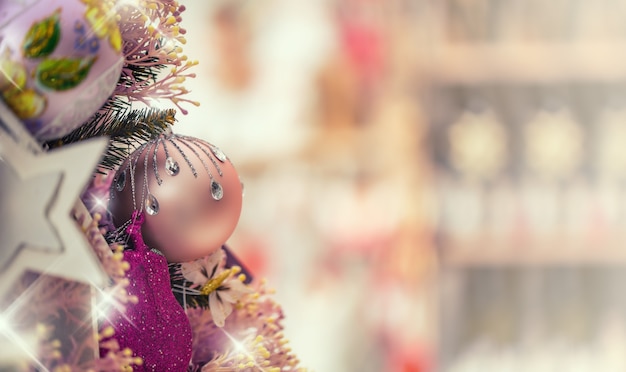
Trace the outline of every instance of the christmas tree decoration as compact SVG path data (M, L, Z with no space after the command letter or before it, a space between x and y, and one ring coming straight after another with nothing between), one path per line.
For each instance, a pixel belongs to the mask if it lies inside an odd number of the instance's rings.
M8 0L0 3L0 200L2 206L0 256L0 370L107 371L150 371L297 370L298 361L287 346L282 331L282 309L270 299L262 283L255 282L223 245L237 226L242 206L242 184L229 158L217 147L201 139L170 133L177 112L187 113L181 103L199 104L184 97L189 92L181 83L195 75L188 70L197 64L181 53L186 31L179 25L184 8L174 0L25 0ZM176 109L158 109L155 104L163 99L175 105ZM137 101L150 107L138 109L132 106ZM89 175L97 175L84 191Z
M150 250L143 241L141 227L145 218L143 213L135 212L132 223L127 227L127 232L132 241L134 249L125 251L124 258L130 265L130 269L126 274L130 283L127 288L129 295L137 296L138 302L123 312L112 311L105 324L110 324L115 330L115 339L124 348L130 348L143 362L136 370L154 371L166 366L172 371L185 371L191 357L191 329L186 315L172 294L166 259L158 253Z
M115 21L96 16L100 14L108 15L107 3L98 1L92 4L82 0L47 0L44 7L43 1L34 2L0 26L0 82L1 97L21 120L31 134L41 141L62 137L81 125L105 103L115 88L121 72L123 60L121 35ZM8 0L0 3L0 13L11 11L16 0Z
M183 308L178 304L170 286L168 262L182 262L200 259L218 250L232 233L238 221L242 203L242 186L237 174L229 160L219 148L196 138L171 134L161 135L138 148L120 167L112 181L109 208L114 226L116 240L130 242L131 249L125 251L124 258L132 266L127 275L130 283L129 294L139 297L139 303L122 313L114 312L109 321L116 331L116 339L122 347L128 347L144 361L146 370L152 370L158 366L167 365L176 370L184 370L191 358L191 329ZM213 305L212 311L218 311L217 284L215 290L204 293ZM222 308L221 323L231 310L232 305L228 304L229 311Z
M525 143L524 155L527 168L540 177L550 180L562 180L572 174L581 164L583 160L584 135L574 115L567 109L562 108L555 110L539 110L535 115L524 127Z
M17 253L23 244L38 247L46 247L45 250L56 252L61 251L61 247L50 223L45 216L45 209L53 199L53 194L60 181L60 174L45 174L22 180L6 161L2 160L0 164L0 183L2 192L0 198L3 214L2 218L3 223L0 227L0 234L3 238L3 248L0 252L0 267L4 268ZM29 225L34 232L26 231L19 235L13 233ZM21 208L21 213L17 213Z
M114 9L105 17L119 20L117 23L122 36L124 56L124 66L118 83L113 93L113 97L121 97L130 102L140 102L152 107L156 101L167 100L174 104L180 112L187 115L187 110L180 104L187 103L197 106L200 104L185 97L189 92L183 84L187 78L192 78L196 75L188 71L199 62L190 60L182 52L182 47L186 42L185 35L186 31L180 24L185 7L174 0L154 0L128 1L116 0ZM100 0L84 0L96 4Z
M170 265L170 273L172 280L172 287L176 297L183 307L201 307L209 310L216 326L221 327L225 326L225 319L233 312L233 307L245 294L252 293L252 289L242 283L247 276L238 275L242 269L239 265L225 268L226 260L226 252L222 248L212 254L197 260L176 265Z
M200 307L194 308L188 308L187 312L193 332L193 351L191 371L213 372L234 370L247 372L260 371L274 372L287 371L307 371L299 365L299 360L292 352L284 335L282 322L285 317L281 307L271 299L272 290L267 288L265 281L257 281L248 286L251 292L243 295L237 302L223 327L217 327L212 311L207 311Z
M109 145L99 165L100 171L115 170L130 156L130 149L137 147L165 132L170 131L175 121L175 110L171 109L161 110L150 108L132 110L127 105L111 107L103 113L98 113L83 125L62 138L54 141L50 141L45 144L51 148L60 147L72 143L83 141L90 138L105 136L109 138Z
M187 262L206 256L218 250L232 233L238 221L242 206L242 185L232 164L219 148L197 138L173 134L159 136L140 147L124 162L116 174L111 190L111 199L109 207L115 227L123 230L130 223L134 212L145 212L145 222L142 228L142 235L148 246L161 252L169 262Z
M3 187L0 191L2 203L2 241L1 245L3 270L0 275L0 298L26 270L30 269L36 272L43 272L87 283L104 284L107 277L89 245L71 216L71 211L102 153L106 145L106 138L97 139L41 154L37 156L18 147L5 132L0 132L0 165ZM49 230L53 232L54 237L43 243L42 238L50 237ZM22 216L33 223L28 223L16 216ZM42 182L36 188L32 186L35 181ZM49 231L41 237L41 231ZM37 228L37 233L32 232L33 227ZM42 204L33 204L38 200ZM39 207L39 211L31 210Z
M451 125L447 133L450 145L450 160L453 165L463 176L474 179L490 179L497 175L504 167L507 161L506 145L507 141L506 134L502 124L494 113L490 109L483 112L477 113L470 111L465 111L453 125Z

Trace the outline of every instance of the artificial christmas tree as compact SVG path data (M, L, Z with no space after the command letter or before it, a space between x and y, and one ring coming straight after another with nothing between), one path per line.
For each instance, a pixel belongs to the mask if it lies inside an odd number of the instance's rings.
M282 309L269 298L264 282L253 280L224 244L237 222L241 206L242 185L228 158L217 148L202 140L172 134L177 111L187 113L181 104L198 104L185 98L184 79L195 76L188 70L196 64L182 54L185 30L179 26L184 7L171 0L86 0L51 3L35 0L26 2L9 0L0 4L0 87L3 99L0 103L0 158L2 217L0 316L0 369L72 371L146 370L150 371L297 370L298 360L291 353L281 331ZM153 105L159 100L172 102L176 108L160 109ZM96 212L112 194L111 211ZM108 84L112 70L115 74L114 84Z

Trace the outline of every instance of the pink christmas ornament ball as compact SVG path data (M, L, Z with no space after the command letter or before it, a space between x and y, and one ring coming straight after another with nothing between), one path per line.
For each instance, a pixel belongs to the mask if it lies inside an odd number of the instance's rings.
M170 262L187 262L209 255L221 247L234 231L240 216L242 205L242 185L235 169L230 161L219 148L200 139L173 134L160 136L135 150L117 171L111 187L111 199L109 205L113 223L117 229L124 229L132 220L133 212L140 211L146 216L142 228L142 236L148 247L159 250Z
M34 137L42 141L60 138L83 124L104 104L113 91L119 79L123 63L121 35L116 23L115 10L107 7L106 2L97 0L1 0L0 5L0 88L1 97Z

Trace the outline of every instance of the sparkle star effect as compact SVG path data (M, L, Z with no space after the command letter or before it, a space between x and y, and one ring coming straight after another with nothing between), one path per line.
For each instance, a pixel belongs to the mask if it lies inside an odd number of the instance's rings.
M111 324L110 312L115 311L124 318L126 322L136 327L134 323L126 314L126 306L118 301L113 294L115 292L121 289L125 290L126 285L117 284L117 285L106 290L103 290L97 286L93 286L97 289L96 300L96 304L94 312L98 322L106 321Z
M250 367L254 366L260 371L266 370L260 365L256 361L255 355L248 349L245 344L237 339L228 332L221 328L220 328L225 335L230 339L234 347L233 352L237 354L241 354L245 356L249 364L251 364Z
M36 336L30 335L24 335L12 328L10 321L0 314L0 345L2 345L0 352L0 369L11 368L15 364L19 364L26 359L30 359L39 369L47 370L45 366L37 359L37 340Z
M3 368L8 365L12 367L12 363L22 363L27 360L43 371L49 371L39 359L38 352L38 343L37 328L34 324L26 325L17 319L20 314L28 310L28 308L33 302L37 292L45 279L43 276L39 276L37 279L8 305L0 314L0 370L4 370ZM20 326L19 330L16 326Z

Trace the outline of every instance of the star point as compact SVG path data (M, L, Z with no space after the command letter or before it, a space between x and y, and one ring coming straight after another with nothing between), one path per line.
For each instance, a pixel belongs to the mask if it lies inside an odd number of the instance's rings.
M2 210L0 256L0 298L4 297L13 284L25 271L29 270L87 283L104 284L107 276L91 246L71 214L72 209L79 200L79 196L92 174L107 143L107 138L98 138L67 146L47 152L35 154L20 147L5 133L0 132L0 175L0 198Z
M52 202L56 187L50 187L59 184L61 174L49 173L34 176L23 180L10 166L6 161L0 159L0 235L2 239L0 243L0 270L4 268L23 246L27 245L35 249L60 252L61 246L58 237L46 216L46 211Z

